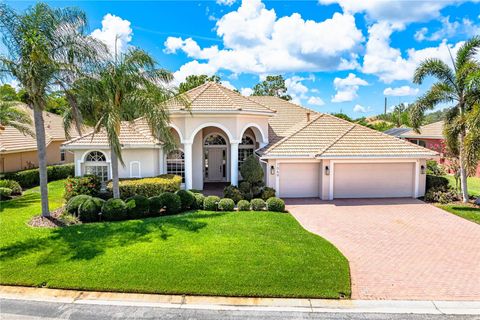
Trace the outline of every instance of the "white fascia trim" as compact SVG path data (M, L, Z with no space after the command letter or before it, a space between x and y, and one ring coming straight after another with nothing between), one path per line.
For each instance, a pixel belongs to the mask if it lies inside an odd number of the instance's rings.
M429 159L435 157L436 155L391 155L384 156L386 155L383 155L379 156L317 156L314 158L321 159Z
M264 159L301 159L314 159L316 158L312 155L298 155L292 156L294 155L290 155L288 156L262 156L259 158Z
M272 116L276 114L275 112L271 111L247 111L239 110L225 111L227 110L219 111L193 111L183 110L181 111L175 111L171 112L172 117L173 116L178 115L202 115L202 114L211 116L212 115L221 115L225 114L230 115L235 114L240 115L244 115L248 114L253 115L261 115Z
M110 149L110 145L83 145L81 146L65 146L61 147L61 149L66 150L74 150L95 149ZM153 144L124 144L123 146L122 144L122 149L137 149L148 148L161 149L163 145Z

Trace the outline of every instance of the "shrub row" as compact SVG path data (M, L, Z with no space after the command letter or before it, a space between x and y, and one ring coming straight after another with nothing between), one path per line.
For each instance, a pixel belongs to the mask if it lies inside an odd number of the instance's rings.
M38 168L34 169L31 169L8 173L4 173L4 178L9 180L13 180L18 182L23 189L31 188L39 185L39 169ZM57 165L47 166L47 173L48 181L53 181L65 179L70 176L74 176L74 164L66 164L62 165Z
M130 179L122 179L119 184L120 194L122 199L126 199L131 197L135 195L142 195L146 197L150 197L158 195L165 192L175 192L179 190L182 180L180 176L170 174L166 174L155 177L150 178ZM112 190L112 183L110 182L107 186L107 189L110 193Z
M5 180L0 180L0 188L7 188L12 190L11 193L11 195L21 195L22 193L22 189L20 185L17 181L12 180L8 180L4 179Z

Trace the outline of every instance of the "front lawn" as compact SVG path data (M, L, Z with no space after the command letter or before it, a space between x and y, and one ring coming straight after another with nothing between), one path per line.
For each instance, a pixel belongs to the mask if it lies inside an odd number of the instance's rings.
M325 240L304 230L290 214L263 212L216 212L200 211L174 216L115 222L77 225L64 228L44 229L28 227L27 223L40 209L38 187L27 191L22 197L9 201L0 203L0 283L7 284L81 289L176 294L337 298L343 295L350 297L350 283L348 262L336 248ZM62 205L63 181L49 183L49 192L51 210Z
M475 196L476 197L480 197L480 178L478 177L468 177L467 182L469 195ZM449 180L450 184L454 189L455 187L455 177L452 175L445 175L445 179L446 178Z
M438 204L437 206L447 211L463 218L469 220L478 224L480 224L480 208L475 208L473 205L469 204L455 203L452 203L444 205Z

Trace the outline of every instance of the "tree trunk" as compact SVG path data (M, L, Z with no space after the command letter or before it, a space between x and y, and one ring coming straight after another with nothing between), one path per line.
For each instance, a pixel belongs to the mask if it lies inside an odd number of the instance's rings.
M113 197L116 198L120 198L119 184L118 167L118 158L116 152L115 152L113 147L111 147L111 155L112 175L112 181Z
M39 106L33 105L34 120L36 136L37 148L38 159L39 165L39 180L40 184L41 204L41 212L43 217L48 217L50 216L48 200L48 188L47 184L48 182L47 173L46 150L45 131L43 115L42 110Z
M469 200L468 192L467 179L467 175L465 166L464 145L465 133L462 129L462 131L460 134L459 158L459 160L460 170L459 168L461 187L462 197L462 201L466 204Z

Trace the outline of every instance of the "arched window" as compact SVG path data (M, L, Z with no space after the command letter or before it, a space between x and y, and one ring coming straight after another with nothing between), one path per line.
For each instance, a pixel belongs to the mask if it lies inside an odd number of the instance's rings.
M186 181L185 180L185 166L184 155L183 151L179 150L173 150L167 154L167 160L166 158L167 168L167 173L177 175L182 177L182 182Z
M225 140L221 135L217 134L211 134L205 139L204 144L206 146L213 146L222 145L226 145L226 141Z
M255 145L254 139L250 136L248 135L244 135L240 144L239 143L238 162L239 169L245 160L254 153Z
M91 151L85 158L84 171L84 175L95 175L99 177L102 183L108 181L108 165L106 162L106 158L105 154L99 151Z

